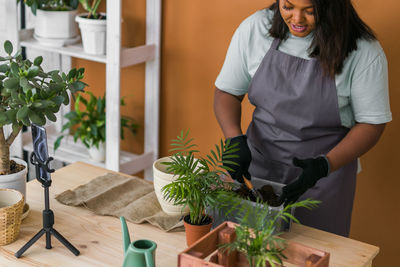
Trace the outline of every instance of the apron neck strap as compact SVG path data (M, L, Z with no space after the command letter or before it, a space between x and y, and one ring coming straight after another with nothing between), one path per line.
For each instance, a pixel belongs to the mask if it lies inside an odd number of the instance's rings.
M274 50L278 50L279 44L280 46L281 40L278 38L274 38L274 39L271 45L271 49Z

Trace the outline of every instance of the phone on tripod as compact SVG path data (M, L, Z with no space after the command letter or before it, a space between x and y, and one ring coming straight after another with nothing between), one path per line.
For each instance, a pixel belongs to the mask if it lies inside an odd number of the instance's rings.
M46 130L44 127L36 125L37 124L31 124L32 135L33 145L33 152L35 155L36 159L40 160L42 163L46 163L49 159L48 151L47 138ZM40 180L49 181L51 178L49 172L43 169L44 168L39 168L38 177L35 177Z

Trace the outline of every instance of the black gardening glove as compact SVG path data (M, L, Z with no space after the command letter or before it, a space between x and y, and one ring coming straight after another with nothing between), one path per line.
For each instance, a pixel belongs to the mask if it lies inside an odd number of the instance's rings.
M315 185L318 180L322 178L327 176L329 172L329 163L327 158L323 156L318 156L320 157L314 158L304 159L302 160L295 157L293 160L294 165L303 169L301 175L293 182L283 187L282 194L280 198L281 202L285 202L285 206L290 203L296 202L300 196L304 194L307 190Z
M247 143L247 135L242 135L227 139L225 142L230 141L230 145L239 144L234 147L239 149L239 150L227 155L237 155L237 157L231 158L225 158L228 160L237 163L235 164L228 164L224 163L224 166L228 167L233 170L228 170L229 174L231 175L232 179L236 180L241 183L244 183L242 176L245 176L248 180L252 179L248 171L250 164L252 159L250 150Z

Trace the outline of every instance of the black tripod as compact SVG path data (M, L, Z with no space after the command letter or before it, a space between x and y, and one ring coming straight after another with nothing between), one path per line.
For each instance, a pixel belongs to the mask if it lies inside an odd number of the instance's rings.
M32 125L32 134L34 138L34 152L31 153L30 162L35 165L36 173L36 177L42 184L44 188L45 208L42 213L43 217L43 228L30 240L19 250L15 254L16 258L20 258L25 251L32 245L44 234L46 234L46 249L51 249L51 235L53 235L76 256L80 255L80 251L78 250L58 232L53 228L54 220L54 215L53 211L49 207L49 187L51 186L51 182L50 173L54 172L54 169L50 169L49 162L53 160L53 157L48 158L47 155L47 142L44 128L36 125ZM38 145L35 144L35 140L40 141ZM46 158L44 161L38 157ZM37 132L39 135L34 136Z

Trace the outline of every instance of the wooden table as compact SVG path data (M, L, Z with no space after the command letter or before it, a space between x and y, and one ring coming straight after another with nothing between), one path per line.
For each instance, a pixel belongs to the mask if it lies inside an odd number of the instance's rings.
M78 162L58 170L52 176L53 182L50 188L50 208L54 211L55 217L54 228L82 252L79 256L75 256L57 240L52 236L52 244L53 248L49 250L45 249L45 237L43 236L18 259L14 257L14 253L18 250L34 235L42 228L42 211L44 207L43 189L40 183L35 180L28 183L27 188L27 201L32 209L29 215L22 223L20 235L15 242L6 246L0 247L0 266L47 266L51 267L58 266L122 266L123 255L121 225L118 218L107 216L98 216L83 207L73 207L62 205L55 200L54 196L68 189L72 189L110 171L83 163ZM295 224L291 233L286 233L284 237L331 253L330 266L371 266L373 258L378 254L379 248L371 245L307 227ZM135 224L127 222L132 239L151 239L157 243L156 260L157 266L164 267L177 266L177 254L186 248L185 232L166 233L148 224Z

